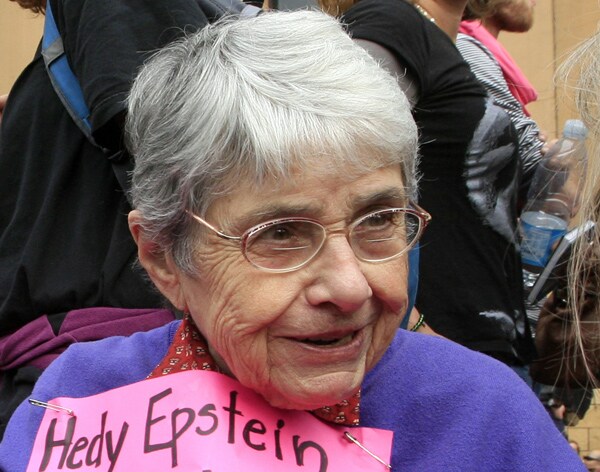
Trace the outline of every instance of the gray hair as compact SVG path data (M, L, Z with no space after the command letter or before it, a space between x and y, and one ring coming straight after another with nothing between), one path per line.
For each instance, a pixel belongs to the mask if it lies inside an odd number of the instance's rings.
M295 12L265 12L253 18L226 18L170 45L156 53L142 68L130 92L126 125L127 146L135 161L131 193L133 204L142 214L142 229L161 251L170 252L181 269L193 274L194 223L186 215L186 209L203 216L215 200L233 190L240 181L259 186L264 183L289 182L295 169L309 169L334 175L347 175L351 172L364 173L392 165L400 165L408 197L416 195L417 131L408 102L392 76L386 72L359 46L354 43L336 20L321 12L299 11Z

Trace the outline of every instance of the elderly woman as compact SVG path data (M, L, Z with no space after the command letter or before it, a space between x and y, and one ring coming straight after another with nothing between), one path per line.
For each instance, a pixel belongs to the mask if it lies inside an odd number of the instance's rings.
M155 286L185 318L150 332L73 345L44 373L31 397L41 405L59 410L46 434L41 429L44 407L22 404L13 417L0 448L0 469L10 471L33 470L40 470L54 459L65 465L95 467L90 441L78 436L74 424L86 418L82 410L64 410L72 401L98 402L100 406L124 403L134 409L123 389L138 387L152 392L157 381L173 382L190 374L209 390L218 379L235 379L236 390L249 389L274 412L311 417L311 421L343 425L351 433L356 425L393 431L391 457L372 457L351 443L347 443L371 462L363 469L385 470L384 462L401 471L484 470L491 463L496 471L577 470L578 458L556 430L527 386L499 362L440 338L397 329L408 308L407 255L426 226L429 214L410 203L415 195L416 128L408 103L394 80L328 16L317 12L265 13L254 18L221 22L159 52L140 72L130 96L127 129L135 166L132 195L135 209L129 216L130 229L139 249L139 259ZM252 461L268 460L255 438L266 430L250 419L240 441L233 430L222 452L232 460L248 443L255 448ZM118 442L104 414L102 424L109 459L143 453L124 440L125 421ZM166 464L157 459L151 470L186 469L179 449ZM215 414L209 405L187 409L179 406L173 414L197 413L205 419ZM62 407L71 427L68 439L56 429ZM175 442L160 443L147 431L145 453ZM147 421L153 428L166 420L150 408ZM229 470L265 470L241 460ZM215 456L198 444L193 450L195 458ZM231 423L243 413L233 402L228 408ZM342 454L342 470L351 470L354 460ZM172 432L177 439L184 426L175 421ZM190 387L190 399L204 390ZM195 430L198 435L207 433L204 423Z

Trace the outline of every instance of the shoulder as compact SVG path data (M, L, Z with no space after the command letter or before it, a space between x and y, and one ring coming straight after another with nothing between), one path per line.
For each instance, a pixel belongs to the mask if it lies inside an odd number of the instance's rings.
M437 57L446 56L447 48L451 48L458 54L449 38L434 25L423 17L413 6L402 0L391 1L381 0L361 0L346 12L342 19L349 33L353 38L367 40L378 44L388 50L396 59L400 65L408 70L412 78L418 81L421 93L427 93L430 71L434 66L431 62L437 62Z
M465 34L459 33L457 37L456 45L462 56L472 67L475 64L487 63L494 68L500 70L500 67L496 59L489 49L482 43L478 40Z
M209 23L200 1L180 0L131 0L110 2L110 8L106 8L106 3L93 0L53 0L54 16L70 66L78 80L91 115L90 120L94 134L103 146L110 147L119 136L113 138L115 129L120 134L119 122L113 122L108 128L103 127L125 110L124 104L133 79L142 64L158 49L190 32L200 29ZM105 143L105 135L110 135Z
M496 411L510 411L528 416L538 409L537 413L546 413L529 387L507 366L486 355L470 350L449 340L429 335L400 331L379 364L368 374L363 387L363 404L367 418L382 418L380 405L386 405L386 415L390 417L393 425L399 417L406 421L413 421L425 415L441 428L450 423L458 421L457 412L466 408L459 417L471 424L473 430L487 427L485 418Z
M365 34L378 34L384 36L389 35L393 36L408 37L412 34L425 34L426 25L427 21L422 16L413 6L404 1L368 0L362 0L350 8L343 16L342 19L353 36L361 37ZM393 27L392 32L387 28Z
M130 336L115 336L92 342L77 343L70 346L47 370L40 378L40 385L34 390L34 394L61 396L86 396L141 380L146 377L164 356L171 342L180 321L175 321L150 331L136 333Z
M115 336L98 341L77 343L72 345L47 368L36 384L30 398L42 401L49 401L58 397L85 397L139 381L145 378L164 356L171 342L180 321L174 321L166 325L147 332L139 332L127 337ZM0 470L14 471L25 470L41 420L45 411L43 408L31 406L26 400L18 408L9 422L3 440L0 444Z
M476 391L497 390L498 382L512 385L516 382L522 383L514 373L505 365L490 357L466 348L454 342L440 337L408 332L400 330L386 353L380 362L367 377L367 386L371 381L375 384L382 382L383 378L395 372L402 371L403 375L394 375L395 380L394 385L384 382L392 389L405 389L413 392L417 389L424 393L430 392L437 394L443 390L455 389L464 392L465 382L471 386L471 392ZM490 376L496 379L493 386L489 383ZM380 393L385 394L385 388Z
M353 36L363 39L362 35L369 33L379 35L384 38L395 38L399 41L423 47L422 42L431 43L439 48L450 49L455 49L453 40L431 20L422 15L410 2L403 0L360 0L345 12L341 19Z
M381 0L362 0L354 4L348 11L352 13L361 13L368 12L374 15L387 13L388 14L394 14L401 18L408 16L409 17L416 17L420 16L419 12L411 4L404 0L395 1Z
M456 45L458 49L462 52L464 50L472 51L473 50L477 50L482 52L488 50L481 42L469 35L462 33L458 33L456 41Z
M575 470L576 459L539 401L528 386L507 366L487 356L470 350L448 340L423 334L400 331L388 352L366 379L361 404L361 422L366 426L388 429L396 432L393 450L395 465L407 467L418 464L420 468L411 470L442 470L458 463L464 464L464 470L480 470L491 463L503 464L496 470L507 471L547 470L552 471ZM493 443L494 447L481 452L481 444Z

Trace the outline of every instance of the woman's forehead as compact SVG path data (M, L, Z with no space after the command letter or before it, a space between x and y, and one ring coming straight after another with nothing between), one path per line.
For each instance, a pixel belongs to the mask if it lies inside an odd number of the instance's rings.
M363 208L376 205L400 206L406 204L408 199L407 192L402 181L401 172L398 166L390 166L357 176L337 173L328 173L324 175L314 170L309 170L284 182L268 180L258 187L249 182L241 182L232 193L214 202L208 212L210 216L234 218L255 217L263 220L286 216L304 216L319 217L331 212L359 211Z

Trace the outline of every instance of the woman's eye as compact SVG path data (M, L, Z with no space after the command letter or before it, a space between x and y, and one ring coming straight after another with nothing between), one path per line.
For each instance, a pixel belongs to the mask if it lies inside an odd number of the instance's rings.
M263 229L253 237L254 241L264 244L280 245L292 246L305 245L312 239L313 235L312 225L300 222L286 222L272 225Z
M263 237L277 241L283 241L289 239L293 236L293 232L288 226L282 225L278 225L272 227L268 229L263 232Z
M392 213L380 213L371 216L365 219L361 224L367 227L379 227L387 225L394 221L396 219L396 215Z

